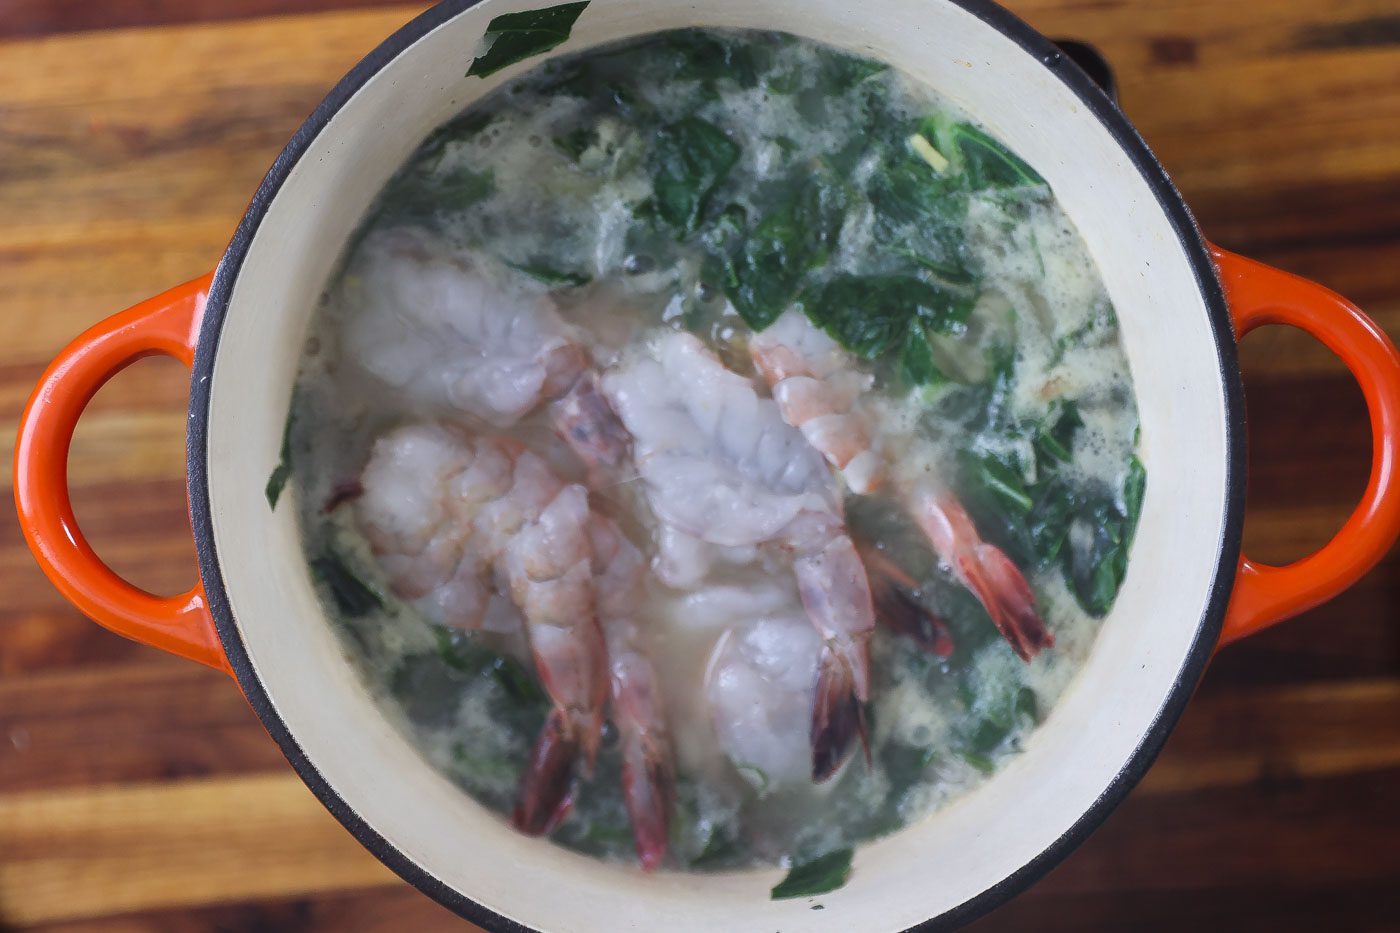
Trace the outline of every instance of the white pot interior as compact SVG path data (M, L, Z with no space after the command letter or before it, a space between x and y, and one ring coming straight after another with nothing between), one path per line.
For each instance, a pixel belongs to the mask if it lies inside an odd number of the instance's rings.
M552 931L900 930L955 908L1011 875L1063 835L1109 787L1159 715L1201 625L1220 554L1227 485L1227 423L1218 353L1202 294L1183 247L1152 191L1099 120L1036 58L968 12L946 0L869 0L859 5L827 0L593 0L560 53L656 29L706 25L784 30L890 62L966 108L1044 174L1085 239L1117 308L1138 396L1149 487L1127 581L1084 669L1022 754L978 790L890 838L858 849L850 884L818 899L825 909L813 912L809 900L770 901L779 870L707 875L663 873L648 877L627 866L602 863L521 835L471 800L423 762L369 701L324 619L301 554L293 507L269 513L262 487L275 464L305 326L344 240L389 175L429 131L532 61L484 81L463 76L489 18L533 5L527 0L485 0L425 35L368 81L315 137L267 209L235 280L212 374L206 466L214 541L229 603L253 669L281 719L329 786L393 847L448 887L528 927Z

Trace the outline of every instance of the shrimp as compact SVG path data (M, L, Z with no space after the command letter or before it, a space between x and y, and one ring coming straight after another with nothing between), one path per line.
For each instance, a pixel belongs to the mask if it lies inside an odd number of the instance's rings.
M662 525L700 543L725 548L775 547L792 556L792 566L807 617L823 640L809 730L812 779L822 782L835 773L856 734L866 739L861 709L869 694L869 640L875 619L866 572L846 531L833 476L817 452L796 429L784 422L774 401L759 397L751 381L729 370L695 336L672 331L657 338L652 355L638 358L603 376L602 390L632 439L635 463L650 507Z
M650 872L661 863L666 852L675 781L672 752L655 671L646 652L641 627L635 615L646 565L644 557L611 520L595 512L588 526L592 547L599 617L606 645L610 680L612 718L620 736L624 801L632 827L637 854L642 867Z
M497 428L508 427L544 402L566 392L589 363L580 334L565 322L548 296L514 293L501 288L467 256L423 235L400 229L381 234L383 241L361 251L344 287L344 339L348 357L383 382L420 402L450 412L464 412Z
M562 483L543 461L518 445L495 438L473 438L436 423L397 428L376 441L360 481L365 491L356 502L357 520L395 590L433 621L468 628L480 627L489 616L494 592L486 581L497 578L521 614L537 670L552 706L525 768L513 817L518 828L532 834L549 833L571 808L577 763L590 772L599 746L608 687L606 650L597 617L587 492L581 485Z
M711 652L704 679L706 698L717 739L741 776L761 793L778 786L798 783L809 779L813 764L808 732L816 697L811 671L819 662L822 650L821 638L797 606L749 609L755 616L726 630Z
M807 439L843 477L852 492L864 494L877 490L885 476L884 460L867 417L858 409L859 395L870 383L855 372L846 353L798 310L788 310L768 329L752 337L750 349L754 364L767 382L786 422L800 428ZM981 539L965 510L950 493L924 484L901 492L913 510L914 518L943 562L951 567L958 580L976 595L1007 642L1023 661L1030 661L1040 650L1054 646L1054 639L1036 610L1034 595L1022 573L1001 550ZM907 606L913 602L905 591L894 597Z

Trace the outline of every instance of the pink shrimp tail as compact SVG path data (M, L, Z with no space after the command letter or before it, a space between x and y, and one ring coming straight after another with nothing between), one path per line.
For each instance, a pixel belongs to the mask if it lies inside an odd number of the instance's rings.
M524 833L536 836L549 834L560 824L572 806L575 783L575 764L579 758L580 746L578 732L571 723L567 712L556 707L552 709L538 736L523 774L513 815L514 825Z
M1054 647L1054 637L1046 628L1035 607L1034 595L1021 572L1001 550L989 544L981 543L959 556L958 570L982 603L1006 640L1023 661L1029 661L1043 649Z
M1005 639L1021 659L1028 662L1042 650L1054 646L1054 638L1037 612L1034 595L1025 577L1004 552L980 539L970 517L959 503L948 495L925 494L920 497L916 518L940 557L954 568L959 576L978 598Z
M871 759L863 706L857 695L853 673L846 659L829 645L823 648L818 674L811 729L812 777L814 782L821 783L832 777L844 762L851 748L852 739L859 735L868 765Z
M665 743L645 735L624 736L623 747L622 778L625 805L629 815L639 862L645 871L653 871L664 859L668 847L670 815L674 793L674 778L671 770L669 749L664 747Z

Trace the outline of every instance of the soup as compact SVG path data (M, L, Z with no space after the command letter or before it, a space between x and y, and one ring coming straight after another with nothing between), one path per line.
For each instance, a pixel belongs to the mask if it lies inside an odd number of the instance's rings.
M850 847L922 818L991 776L1048 714L1087 654L1122 581L1146 478L1136 452L1136 407L1113 308L1083 243L1037 172L945 99L876 62L782 34L693 30L657 34L550 61L506 83L427 139L381 192L327 287L306 344L288 426L285 464L268 484L273 508L289 473L309 564L346 651L386 713L448 778L523 830L600 857L693 871L779 863L811 869L776 897L839 883Z

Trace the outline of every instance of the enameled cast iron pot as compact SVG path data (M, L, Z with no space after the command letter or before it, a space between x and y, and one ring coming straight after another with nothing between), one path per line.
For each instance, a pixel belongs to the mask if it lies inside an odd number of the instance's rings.
M270 511L262 489L276 462L304 330L337 255L376 193L425 134L538 58L485 80L463 77L490 18L549 2L448 0L401 29L355 68L305 123L270 170L215 272L112 317L80 336L48 369L23 415L15 465L16 497L28 541L45 572L79 609L122 634L229 672L308 786L361 842L407 880L451 908L493 930L843 931L954 927L1000 903L1041 875L1098 825L1150 766L1217 645L1247 634L1336 595L1374 565L1400 532L1395 456L1400 433L1400 358L1382 331L1345 300L1324 288L1210 247L1158 162L1116 106L1045 39L988 0L594 0L555 55L642 33L691 25L783 30L886 61L933 86L981 120L1047 178L1098 264L1118 313L1141 415L1142 454L1150 479L1127 580L1080 675L1020 755L980 788L930 818L858 850L850 883L819 902L769 900L777 869L714 875L656 873L597 861L519 834L432 770L374 707L342 655L301 558L293 507ZM1270 322L1300 326L1334 350L1354 372L1370 409L1375 459L1362 503L1335 538L1315 554L1287 567L1267 567L1245 559L1240 546L1246 463L1237 337ZM202 582L171 599L149 595L116 576L88 546L75 522L66 487L66 461L74 425L97 388L128 363L152 353L174 356L193 368L188 425L188 494Z

